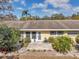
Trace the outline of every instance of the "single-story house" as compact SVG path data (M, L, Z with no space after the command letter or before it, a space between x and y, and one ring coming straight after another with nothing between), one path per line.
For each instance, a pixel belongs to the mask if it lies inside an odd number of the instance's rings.
M51 36L55 36L62 35L66 33L73 38L75 38L75 36L79 34L79 20L29 20L25 21L0 21L0 24L5 24L10 27L13 27L19 30L20 30L21 34L21 38L23 39L27 37L29 37L32 43L33 42L37 42L44 41L44 40L49 38Z

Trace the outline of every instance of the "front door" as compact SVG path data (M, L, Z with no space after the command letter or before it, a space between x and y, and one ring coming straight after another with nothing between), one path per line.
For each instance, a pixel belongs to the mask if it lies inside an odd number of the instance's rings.
M32 40L33 42L37 42L41 40L41 33L39 32L32 32Z
M35 42L36 42L37 39L36 32L32 32L32 41Z

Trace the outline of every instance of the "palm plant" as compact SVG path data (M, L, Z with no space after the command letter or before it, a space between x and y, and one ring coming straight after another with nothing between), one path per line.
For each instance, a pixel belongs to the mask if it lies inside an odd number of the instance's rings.
M22 18L24 16L28 16L28 14L31 18L31 16L28 12L30 11L27 10L23 10L22 13Z

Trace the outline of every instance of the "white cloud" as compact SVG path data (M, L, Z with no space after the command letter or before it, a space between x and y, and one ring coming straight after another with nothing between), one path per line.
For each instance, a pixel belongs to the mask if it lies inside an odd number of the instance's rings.
M32 6L32 8L47 8L47 5L42 3L33 3Z
M24 0L22 0L21 3L23 6L26 6L26 4Z
M14 0L15 2L19 2L21 0Z
M52 7L59 8L57 7L67 9L71 7L71 5L69 3L70 0L45 0L46 5L47 4L50 4L54 6Z
M79 7L74 7L73 10L75 12L79 12Z
M62 13L67 16L70 15L72 15L74 13L79 12L79 7L73 7L72 4L68 3L71 1L69 0L44 0L44 3L33 3L32 7L31 8L42 8L39 10L41 10L43 14L43 12L48 15L49 15ZM50 3L52 7L53 5L54 8L49 9L48 6ZM56 9L57 8L59 9ZM32 9L32 10L33 10L34 9Z
M42 10L45 14L46 13L49 15L55 14L59 14L59 12L55 10L51 9L44 9Z
M23 10L23 8L19 7L15 9L19 10Z

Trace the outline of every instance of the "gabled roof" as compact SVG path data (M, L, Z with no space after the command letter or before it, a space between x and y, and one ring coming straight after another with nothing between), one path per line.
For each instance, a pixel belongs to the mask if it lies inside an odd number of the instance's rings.
M10 27L14 27L20 29L79 29L79 20L28 20L26 21L0 21L0 24L5 24Z

